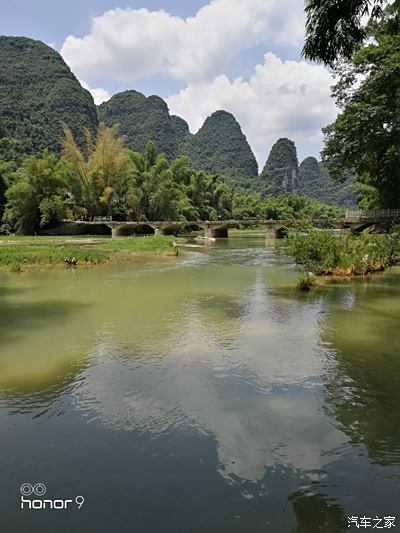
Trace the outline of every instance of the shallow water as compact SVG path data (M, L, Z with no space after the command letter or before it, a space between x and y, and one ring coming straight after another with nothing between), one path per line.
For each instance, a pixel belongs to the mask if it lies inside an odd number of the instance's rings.
M234 238L172 258L146 258L135 263L87 269L42 271L25 274L0 274L0 531L10 533L91 533L302 532L339 532L347 530L347 516L397 516L399 526L400 464L400 272L396 270L370 278L344 282L304 294L294 288L300 272L288 258L258 237ZM67 510L21 508L21 483L45 483L48 499L73 499ZM78 494L86 499L79 510L74 499Z

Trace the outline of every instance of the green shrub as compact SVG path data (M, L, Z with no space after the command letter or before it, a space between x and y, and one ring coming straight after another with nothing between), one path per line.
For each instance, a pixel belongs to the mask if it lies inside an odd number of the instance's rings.
M286 247L297 263L303 265L307 271L320 275L324 275L336 273L355 274L363 274L383 268L398 261L400 254L400 237L397 231L390 234L377 235L369 234L342 236L338 236L333 232L312 229L306 235L298 232L290 232Z

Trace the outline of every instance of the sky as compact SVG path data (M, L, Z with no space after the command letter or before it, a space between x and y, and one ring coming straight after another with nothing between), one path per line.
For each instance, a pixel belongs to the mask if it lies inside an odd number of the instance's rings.
M330 71L321 65L304 61L301 57L304 32L303 0L131 0L58 0L0 0L0 35L23 35L41 40L59 51L83 86L90 90L97 104L124 90L135 89L147 95L156 94L165 99L172 113L186 119L193 134L199 129L207 116L220 108L231 112L239 122L262 168L273 143L280 137L288 137L295 141L300 161L310 155L318 157L323 144L321 128L334 121L337 111L329 92L333 81Z

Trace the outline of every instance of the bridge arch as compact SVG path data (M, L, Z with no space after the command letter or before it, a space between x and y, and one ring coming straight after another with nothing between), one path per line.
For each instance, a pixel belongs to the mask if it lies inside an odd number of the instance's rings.
M143 224L138 224L134 229L134 231L133 235L154 235L155 233L155 229L148 224L144 223Z

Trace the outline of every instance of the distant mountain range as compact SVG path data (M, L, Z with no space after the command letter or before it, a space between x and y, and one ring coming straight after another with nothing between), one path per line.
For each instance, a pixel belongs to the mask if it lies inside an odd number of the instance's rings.
M40 155L45 148L60 154L61 121L67 123L79 142L83 144L83 131L85 127L94 132L100 120L109 125L119 124L119 132L125 136L129 149L142 151L149 140L154 141L158 150L164 152L169 161L180 155L188 156L196 169L226 177L229 181L250 189L254 187L264 194L276 194L287 192L306 194L326 203L339 204L353 204L349 181L339 185L331 179L321 163L309 156L299 166L294 142L288 139L279 139L272 148L260 176L256 159L239 124L233 115L220 109L209 116L196 134L191 134L187 123L181 118L170 114L166 102L158 96L146 96L134 90L118 93L97 108L90 93L84 89L59 54L44 43L23 37L2 37L0 39L0 137L15 138L20 153Z

